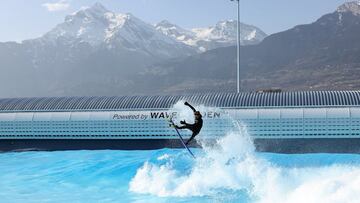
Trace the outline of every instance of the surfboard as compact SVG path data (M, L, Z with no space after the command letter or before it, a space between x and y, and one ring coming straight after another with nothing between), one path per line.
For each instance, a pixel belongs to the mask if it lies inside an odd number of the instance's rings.
M188 148L183 139L179 131L174 127L175 130L179 137L182 144L187 150L191 156L195 159L195 157L191 150ZM169 118L169 122L170 124L175 126L174 122L173 122L172 118Z

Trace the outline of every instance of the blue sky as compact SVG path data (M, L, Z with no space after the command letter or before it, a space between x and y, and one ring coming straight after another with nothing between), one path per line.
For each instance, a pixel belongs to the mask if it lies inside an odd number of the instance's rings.
M160 21L166 19L185 28L206 27L214 24L220 20L236 18L236 7L235 3L228 0L1 0L0 13L0 24L1 28L0 37L0 42L9 41L21 41L25 39L36 38L47 32L57 24L62 22L65 16L72 13L85 6L90 6L96 2L100 2L107 8L112 11L119 13L131 13L149 23L155 23ZM298 24L304 24L313 22L324 14L332 12L341 4L348 0L240 0L241 9L241 21L259 27L267 33L274 33L288 29Z

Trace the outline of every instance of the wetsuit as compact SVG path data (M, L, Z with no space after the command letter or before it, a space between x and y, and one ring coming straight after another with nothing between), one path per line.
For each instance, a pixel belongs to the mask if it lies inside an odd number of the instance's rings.
M186 120L179 122L184 125L182 126L174 126L178 129L188 129L192 131L192 135L188 141L187 140L186 145L195 138L196 135L198 135L202 127L203 123L202 116L199 111L195 111L197 110L192 106L189 103L185 102L185 105L189 106L193 111L194 113L195 119L195 123L193 124L189 124L184 121Z

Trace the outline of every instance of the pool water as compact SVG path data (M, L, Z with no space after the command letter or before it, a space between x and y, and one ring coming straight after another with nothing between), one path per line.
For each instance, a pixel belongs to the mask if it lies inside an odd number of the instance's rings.
M0 202L8 203L17 202L142 202L292 202L357 202L360 198L360 155L354 154L284 154L262 153L255 152L253 145L246 133L228 133L214 145L207 145L203 143L203 149L193 149L196 159L192 158L185 149L166 149L146 151L79 151L0 153Z

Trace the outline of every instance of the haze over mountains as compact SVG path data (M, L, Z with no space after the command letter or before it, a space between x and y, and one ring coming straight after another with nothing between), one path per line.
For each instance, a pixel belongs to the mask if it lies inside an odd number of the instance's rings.
M0 71L4 74L0 74L0 97L47 96L61 96L102 95L115 95L139 93L146 93L141 88L137 88L139 81L136 80L149 71L148 67L153 64L158 63L174 58L182 58L211 49L236 44L235 21L223 21L212 28L197 29L200 37L193 31L188 31L189 35L194 40L192 44L187 43L180 37L176 38L162 30L167 29L176 32L185 32L184 29L175 30L171 27L163 27L159 30L164 21L156 26L147 23L130 14L118 14L110 11L101 4L96 2L92 7L86 8L67 16L64 22L56 26L41 37L36 39L26 40L21 43L10 42L0 43ZM253 27L253 31L249 29L242 36L244 43L257 43L266 36L260 29ZM150 70L151 73L157 70Z
M81 10L66 17L64 22L56 26L42 37L17 43L13 42L0 43L0 97L49 96L78 96L146 94L171 94L216 91L236 91L236 20L220 21L214 26L207 28L184 29L165 20L154 25L149 24L130 14L116 14L103 7L99 2L91 7ZM321 90L360 89L360 3L356 1L343 4L334 12L323 16L314 23L296 26L289 30L268 36L259 29L253 26L241 24L241 73L243 90L252 90L274 88L281 88L285 90Z

